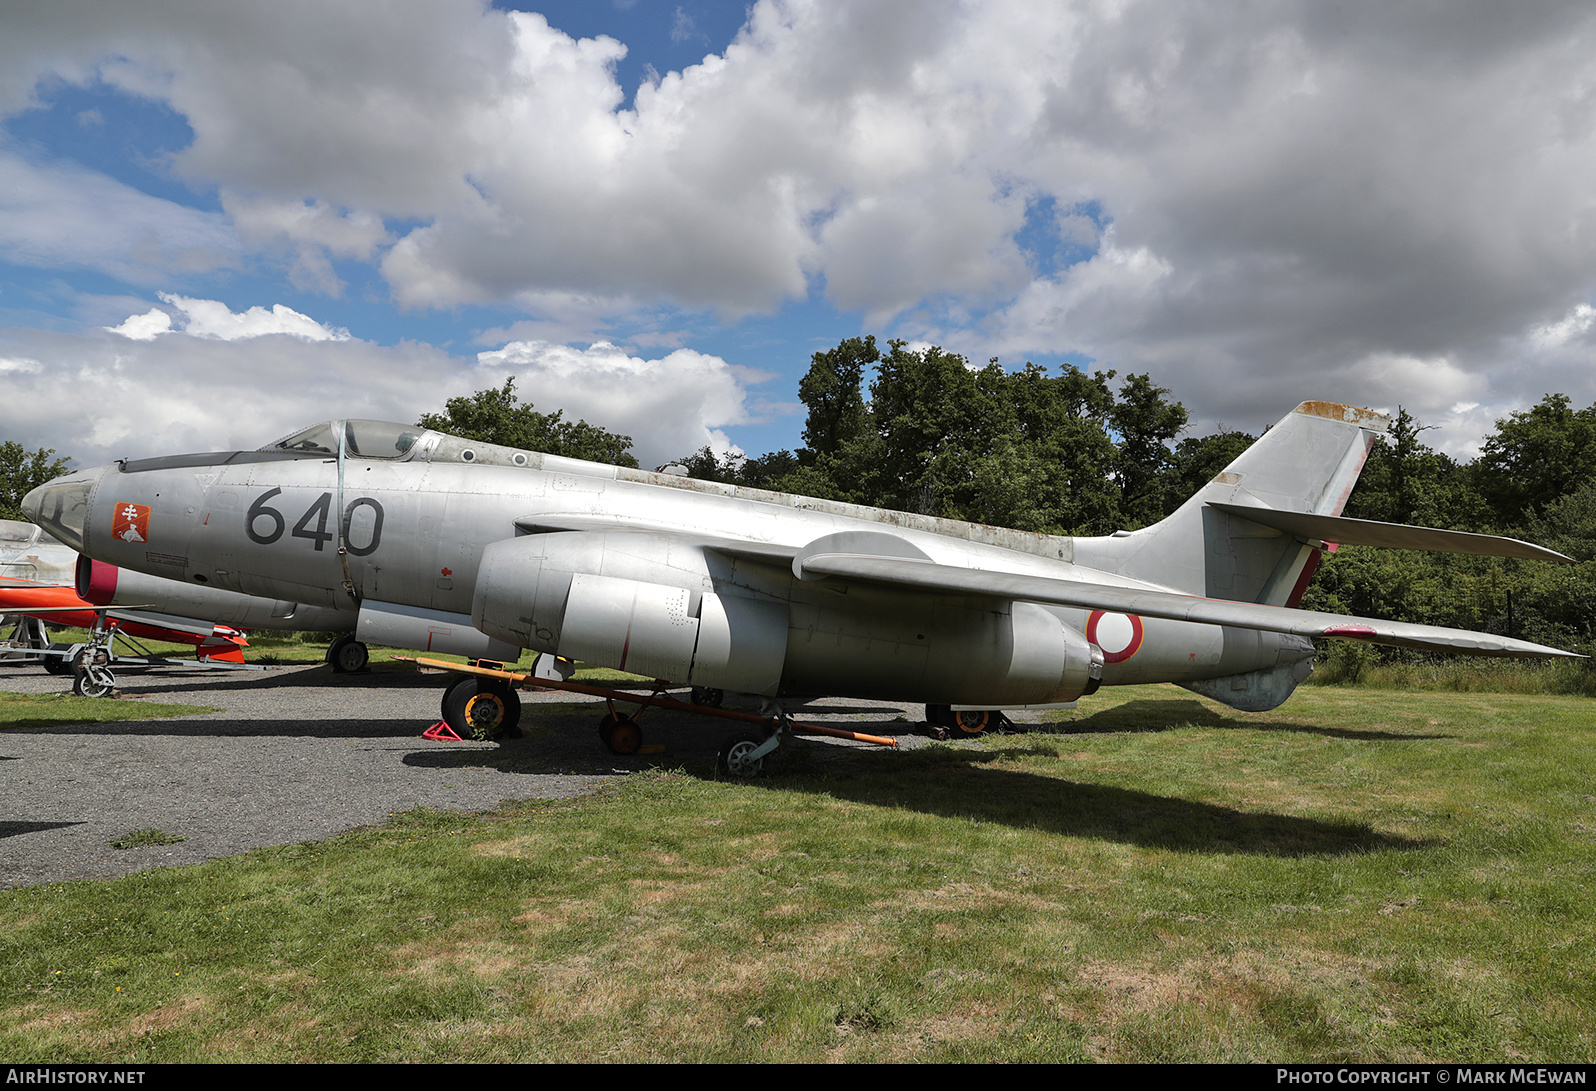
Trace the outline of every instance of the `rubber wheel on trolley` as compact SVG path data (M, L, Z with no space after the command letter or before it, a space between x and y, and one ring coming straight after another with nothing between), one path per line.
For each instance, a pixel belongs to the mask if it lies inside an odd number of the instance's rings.
M742 732L729 737L718 754L717 770L724 775L750 778L760 776L765 757L751 758L752 753L766 740L755 732Z
M997 712L990 710L962 710L952 713L953 726L960 735L976 737L997 724Z
M64 655L53 655L45 657L42 661L43 668L48 674L63 676L73 674L73 668ZM61 643L52 643L48 646L51 651L65 652L69 646Z
M461 739L479 738L490 739L517 738L521 736L518 726L521 709L520 696L506 683L495 680L468 676L455 681L445 691L442 701L442 718Z
M636 754L642 746L642 735L640 727L633 718L618 714L606 713L599 722L599 734L606 747L614 754L624 756Z
M82 669L75 672L73 686L74 694L85 697L100 698L110 695L115 689L116 681L114 675L108 667L95 664L88 664Z

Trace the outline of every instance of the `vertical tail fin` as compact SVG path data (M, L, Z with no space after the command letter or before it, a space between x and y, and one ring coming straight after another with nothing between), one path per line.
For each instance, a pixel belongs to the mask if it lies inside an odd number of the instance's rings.
M1340 515L1375 440L1385 432L1390 419L1373 411L1326 402L1302 402L1169 517L1149 528L1108 538L1076 539L1075 561L1190 593L1232 600L1295 606L1319 560L1318 550L1291 536L1208 506L1212 502L1251 504L1322 515Z

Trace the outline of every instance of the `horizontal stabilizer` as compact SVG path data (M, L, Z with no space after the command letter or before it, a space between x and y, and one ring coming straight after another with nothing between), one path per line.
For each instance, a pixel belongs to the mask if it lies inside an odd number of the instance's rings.
M1584 658L1576 654L1520 640L1466 630L1357 617L1186 595L1172 592L948 566L908 558L830 552L803 557L794 566L800 579L840 578L933 591L1041 603L1183 621L1293 634L1306 637L1332 637L1427 650L1502 657L1545 658Z
M1573 558L1540 546L1506 537L1290 511L1268 507L1209 501L1208 506L1271 528L1306 539L1344 544L1522 558L1573 563Z

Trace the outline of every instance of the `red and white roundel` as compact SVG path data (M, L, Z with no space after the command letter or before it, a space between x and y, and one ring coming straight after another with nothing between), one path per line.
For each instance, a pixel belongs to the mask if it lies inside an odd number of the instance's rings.
M1099 610L1090 612L1086 632L1088 641L1098 646L1103 651L1105 663L1111 664L1126 661L1136 654L1142 644L1144 632L1142 619L1138 616L1119 613L1110 613Z

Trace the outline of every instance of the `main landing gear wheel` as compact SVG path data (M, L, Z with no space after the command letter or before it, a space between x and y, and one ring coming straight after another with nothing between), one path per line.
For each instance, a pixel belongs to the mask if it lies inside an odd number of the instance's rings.
M326 661L332 668L335 673L355 673L365 670L369 661L369 653L366 645L356 639L352 633L344 633L336 638L330 645L326 654Z
M750 778L758 776L762 770L764 758L752 756L765 740L758 734L750 731L733 735L724 745L718 755L717 769L726 775Z
M114 675L108 667L91 663L75 673L73 685L74 694L85 697L98 698L106 697L114 691L116 683Z
M696 706L719 709L723 706L725 694L722 689L703 687L692 687L690 691L690 702Z
M518 738L522 735L518 726L521 709L520 696L505 683L468 676L456 681L445 690L442 700L442 715L444 720L462 739L479 738L489 739Z
M640 727L633 718L615 713L606 713L599 722L599 734L606 747L614 754L624 756L636 754L642 746L642 735Z

